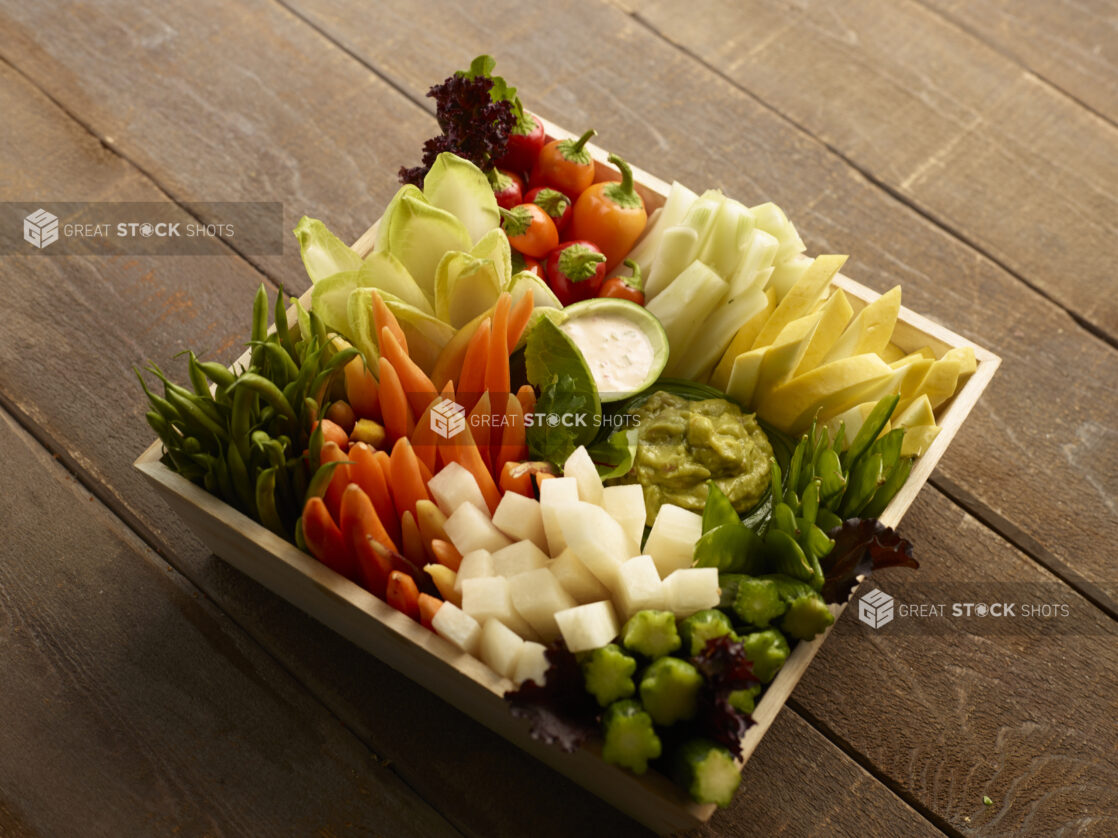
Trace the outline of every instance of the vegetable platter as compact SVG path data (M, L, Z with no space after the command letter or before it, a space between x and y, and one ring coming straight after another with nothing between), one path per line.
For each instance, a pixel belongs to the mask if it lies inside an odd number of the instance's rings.
M475 78L516 125L493 151L530 178L482 171L447 151L447 135L428 142L424 167L400 172L404 186L379 220L348 249L316 222L302 221L296 231L314 287L291 305L279 297L270 331L266 293L258 294L250 348L229 370L189 358L192 390L164 381L163 397L144 387L153 408L147 419L161 436L134 463L214 553L364 649L661 835L694 828L730 801L742 766L768 730L869 566L914 565L910 547L893 532L994 374L998 357L899 304L899 289L882 296L838 272L845 257L807 258L792 224L770 203L749 209L711 190L700 195L639 170L578 135L525 111L485 56L442 86L464 101ZM676 458L667 470L695 468L696 433L719 434L728 421L739 435L717 439L755 451L756 467L743 484L744 457L723 481L705 459L695 507L676 483L656 484L657 454ZM575 409L638 423L595 434L531 426L525 416ZM555 233L570 223L549 189L573 173L563 156L582 161L572 198L577 234L570 254ZM644 336L638 348L599 357L600 344L625 340L617 319ZM677 451L644 435L682 421L687 429ZM559 682L576 682L580 719L566 718ZM516 432L480 429L474 419L520 416ZM481 213L458 187L472 179L484 185ZM550 153L557 180L540 179L536 170ZM465 223L433 225L449 205ZM522 272L501 266L511 242ZM741 427L761 434L759 448L748 442ZM596 246L597 224L615 224Z

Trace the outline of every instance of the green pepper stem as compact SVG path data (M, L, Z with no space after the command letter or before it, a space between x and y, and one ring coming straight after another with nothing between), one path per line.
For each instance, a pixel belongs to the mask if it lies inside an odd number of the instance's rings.
M596 130L592 128L584 132L572 146L570 150L576 153L581 152L588 141L592 137L596 134Z
M634 181L631 167L620 157L611 153L608 157L609 162L618 168L622 178L620 182L610 183L603 188L603 193L620 208L628 210L642 210L644 205L641 198L634 188Z

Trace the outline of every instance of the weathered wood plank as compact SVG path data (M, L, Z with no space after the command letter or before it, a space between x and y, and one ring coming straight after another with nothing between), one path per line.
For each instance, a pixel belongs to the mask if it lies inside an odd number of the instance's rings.
M284 201L286 255L252 257L274 280L299 293L309 284L298 259L289 258L296 244L288 232L303 214L325 219L346 241L357 237L393 193L398 162L414 150L410 137L430 129L430 120L381 81L276 5L261 0L232 4L211 2L165 4L139 9L129 2L46 6L11 3L0 10L0 53L108 144L155 178L162 189L178 201ZM66 191L46 194L39 182L23 181L34 199L67 198Z
M1118 121L1118 7L1110 0L1053 3L1046 0L919 0L973 33L1036 74L1088 105L1113 122Z
M1118 740L1114 720L1118 690L1118 624L1079 597L1059 595L1069 614L1051 619L1024 616L1024 604L1052 602L1044 596L1061 588L1056 580L940 494L924 492L899 528L916 540L920 571L883 571L875 581L881 589L908 603L946 603L946 627L933 617L903 617L895 604L893 624L875 630L858 622L855 608L848 609L792 696L796 703L957 830L980 835L1110 835L1118 826ZM968 583L962 602L1015 603L1015 617L951 618L961 582ZM1000 633L1011 620L1014 633Z
M262 650L103 507L5 413L0 413L0 485L4 486L3 539L0 551L0 667L5 674L0 706L0 829L5 834L117 836L151 834L370 834L370 830L417 837L458 834Z
M1098 293L1116 254L1110 220L1118 216L1118 129L1019 68L1016 64L914 1L860 0L838 6L813 2L704 0L686 7L666 1L641 7L640 16L666 38L679 44L843 154L855 164L1006 265L1112 339L1118 339L1118 297Z
M118 510L151 538L168 559L326 703L364 741L393 763L394 770L463 832L478 836L563 835L604 830L616 835L639 834L632 823L453 709L453 696L444 700L425 692L212 557L152 495L130 463L152 438L142 419L143 403L128 367L151 358L166 367L182 371L172 355L188 346L208 349L207 355L227 361L239 354L258 274L240 259L171 257L105 260L43 257L5 258L5 276L12 293L5 341L0 346L0 394ZM773 728L779 747L768 756L763 745L754 762L768 769L751 776L747 816L717 816L709 834L747 834L752 818L768 819L774 829L785 820L856 835L863 815L850 809L845 789L857 784L873 801L882 823L901 822L910 834L927 834L926 824L905 805L795 717L786 713ZM41 185L67 185L72 198L153 200L154 187L10 72L0 68L0 109L16 117L8 124L11 154L0 170L0 197L32 162L20 156L19 148L49 150ZM34 346L71 346L90 335L98 335L93 351L39 352L33 369L25 361ZM824 790L809 798L788 794L808 775ZM499 793L479 792L479 776Z
M499 56L498 70L519 87L526 104L571 129L595 125L600 142L655 175L700 189L716 186L751 203L774 199L791 214L812 252L851 253L848 275L880 291L902 283L906 305L991 348L1006 361L940 465L939 473L1031 540L1033 549L1051 564L1071 567L1113 603L1118 602L1118 583L1110 562L1095 549L1097 535L1118 539L1118 435L1111 420L1112 382L1118 375L1118 353L1084 331L1063 311L1025 288L1011 275L881 191L820 145L614 8L578 6L583 26L610 34L612 49L589 66L566 60L577 48L556 49L557 32L540 30L518 15L516 2L486 2L440 10L453 39L421 23L437 13L384 9L378 27L350 27L344 21L360 18L363 7L357 2L305 0L297 8L333 37L418 98L428 87L481 51Z

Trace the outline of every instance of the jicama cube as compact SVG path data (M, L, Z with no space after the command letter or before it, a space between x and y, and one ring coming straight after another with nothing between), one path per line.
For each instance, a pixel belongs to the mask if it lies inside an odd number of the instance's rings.
M666 608L680 618L684 618L698 611L718 606L720 599L717 568L711 567L681 569L674 571L663 580Z
M548 568L559 583L577 602L584 604L610 598L610 591L586 567L569 548L549 563Z
M546 646L533 641L525 641L511 679L518 684L531 680L541 686L545 684L549 663L546 656Z
M449 517L465 502L488 514L488 507L473 475L459 463L450 462L436 473L428 483L428 490L442 512Z
M568 458L563 466L563 473L565 477L572 477L576 480L580 500L598 505L602 504L603 485L597 469L584 446L579 446Z
M508 580L503 577L491 577L467 579L462 582L462 610L480 622L493 618L498 619L522 637L536 639L536 634L514 608L509 590Z
M559 555L567 545L560 524L560 513L568 506L578 501L578 489L576 480L572 477L546 479L539 484L541 513L550 555L555 556Z
M613 605L608 601L600 601L567 609L556 613L555 618L568 649L573 653L595 649L608 644L616 637L620 629Z
M487 512L483 512L471 503L463 503L450 515L445 523L444 528L449 539L463 556L475 550L484 549L492 553L513 543L493 525Z
M530 540L543 550L547 551L548 545L539 501L510 491L504 494L493 515L493 524L505 535L515 540Z
M651 556L642 555L627 560L620 565L615 593L622 619L627 619L638 611L645 609L663 610L665 606L665 597L663 585Z
M483 624L479 646L479 657L496 672L504 677L512 678L525 642L522 638L496 618L490 618Z
M454 589L460 593L462 588L462 582L471 578L483 578L495 575L492 555L486 550L478 549L465 554L462 558L454 584Z
M525 540L516 542L497 551L492 554L493 574L510 578L528 571L544 567L548 560L548 556L531 541Z
M581 501L565 508L560 518L560 524L565 541L587 568L611 591L615 588L617 569L621 562L635 555L636 551L621 526L599 506Z
M672 504L662 504L644 546L644 552L652 557L661 578L665 578L673 571L691 566L693 560L694 546L702 534L702 520L700 515Z
M550 643L560 635L554 616L556 612L574 607L577 603L547 568L541 567L509 578L509 590L514 608L531 626L544 642Z
M639 483L634 483L605 487L603 491L602 506L620 525L635 546L638 551L643 541L646 512L643 489Z
M482 631L481 626L476 619L449 601L445 601L439 608L432 620L432 627L437 634L467 653L475 654L478 648Z

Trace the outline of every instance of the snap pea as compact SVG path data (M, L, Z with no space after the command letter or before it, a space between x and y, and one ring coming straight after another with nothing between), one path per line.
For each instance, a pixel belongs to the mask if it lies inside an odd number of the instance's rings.
M772 522L775 527L795 537L799 534L799 529L796 523L795 515L791 507L787 504L782 502L774 505L772 512Z
M810 481L801 496L801 515L809 524L814 524L818 515L821 492L821 479L816 477Z
M855 437L842 456L842 467L848 470L852 470L854 465L862 455L878 437L895 409L900 397L895 394L880 400L870 412Z
M867 504L883 481L882 473L883 459L882 454L878 453L859 460L850 477L850 484L844 496L840 512L843 518L855 517L866 503Z
M297 362L297 356L288 324L288 315L283 303L284 295L284 290L281 284L276 298L273 316L276 334L281 344L293 361Z
M861 511L862 517L871 518L879 517L890 502L907 480L913 466L913 460L909 458L902 458L890 472L887 478L878 488L871 499Z
M821 502L830 508L842 495L846 487L846 479L843 473L839 456L831 449L824 449L820 457L819 469L817 473L821 480Z
M765 537L767 564L774 572L781 573L809 583L815 576L815 570L797 541L788 533L779 529L770 528Z

